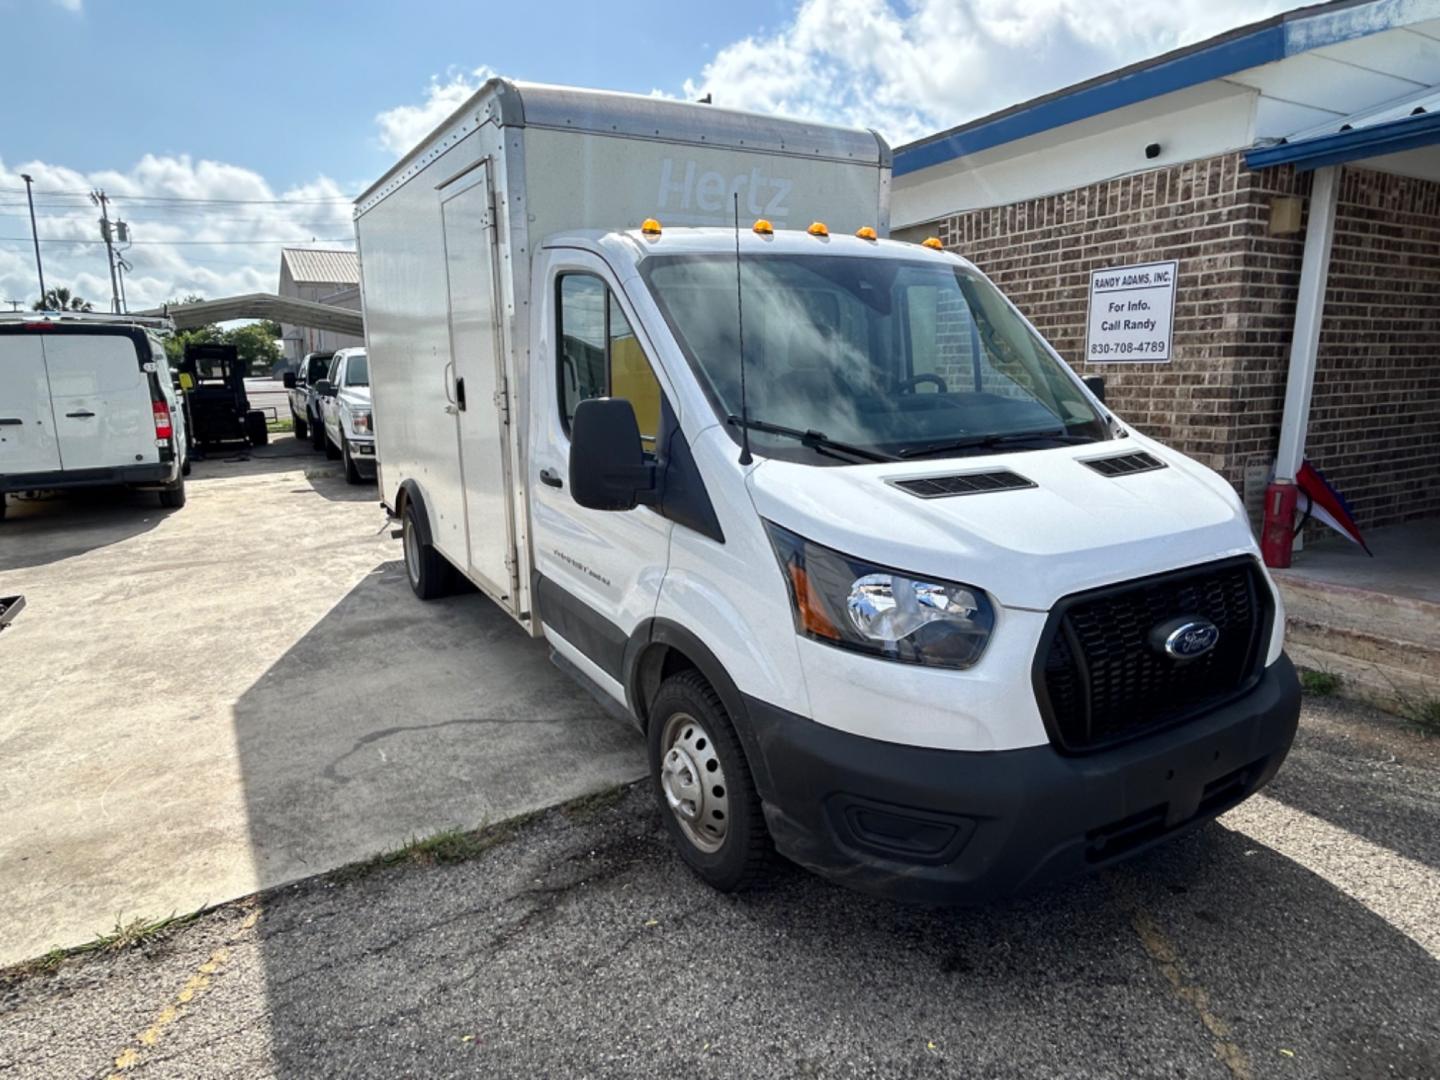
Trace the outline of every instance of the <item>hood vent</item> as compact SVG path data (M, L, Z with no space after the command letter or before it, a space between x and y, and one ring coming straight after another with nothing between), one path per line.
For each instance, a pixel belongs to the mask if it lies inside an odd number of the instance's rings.
M1110 478L1142 472L1167 468L1164 462L1145 452L1135 452L1105 458L1085 460L1084 464L1103 475Z
M1038 486L1028 479L1007 470L981 472L891 481L895 486L921 498L934 498L976 494L1032 488Z

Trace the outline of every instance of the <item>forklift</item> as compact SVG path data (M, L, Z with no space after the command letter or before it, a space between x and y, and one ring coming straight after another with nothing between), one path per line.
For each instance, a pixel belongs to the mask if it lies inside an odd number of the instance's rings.
M263 411L252 409L245 388L243 367L239 362L237 346L228 344L197 343L187 345L179 369L179 377L184 396L188 422L187 429L193 445L201 447L225 443L243 443L254 448L268 444L268 425Z

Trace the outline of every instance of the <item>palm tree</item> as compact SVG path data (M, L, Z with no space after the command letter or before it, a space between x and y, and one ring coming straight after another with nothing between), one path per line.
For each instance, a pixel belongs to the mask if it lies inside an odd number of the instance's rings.
M60 311L93 312L93 305L79 296L73 295L67 287L56 287L46 291L44 297L33 304L33 311Z

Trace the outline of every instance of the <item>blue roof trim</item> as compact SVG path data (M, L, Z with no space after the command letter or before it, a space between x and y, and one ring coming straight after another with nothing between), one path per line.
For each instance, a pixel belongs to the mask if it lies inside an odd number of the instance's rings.
M1107 81L1040 100L1034 104L936 140L894 152L893 175L903 175L1028 136L1284 58L1286 54L1286 35L1284 25L1272 25L1247 35L1231 39L1157 65L1119 75Z
M1247 167L1257 169L1293 163L1299 171L1308 171L1322 166L1339 164L1440 143L1440 112L1415 115L1384 123L1291 143L1284 143L1248 150L1245 158Z

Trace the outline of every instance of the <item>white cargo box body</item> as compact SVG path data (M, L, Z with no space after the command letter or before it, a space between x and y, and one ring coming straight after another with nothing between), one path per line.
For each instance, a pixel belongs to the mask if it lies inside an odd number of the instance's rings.
M778 229L824 220L832 230L888 229L890 153L883 140L871 133L638 96L513 83L495 78L356 201L356 220L382 498L393 509L402 484L409 480L423 492L436 548L535 634L531 611L525 468L531 253L545 238L570 229L633 229L652 216L668 226L732 224L737 193L743 227L763 216Z

